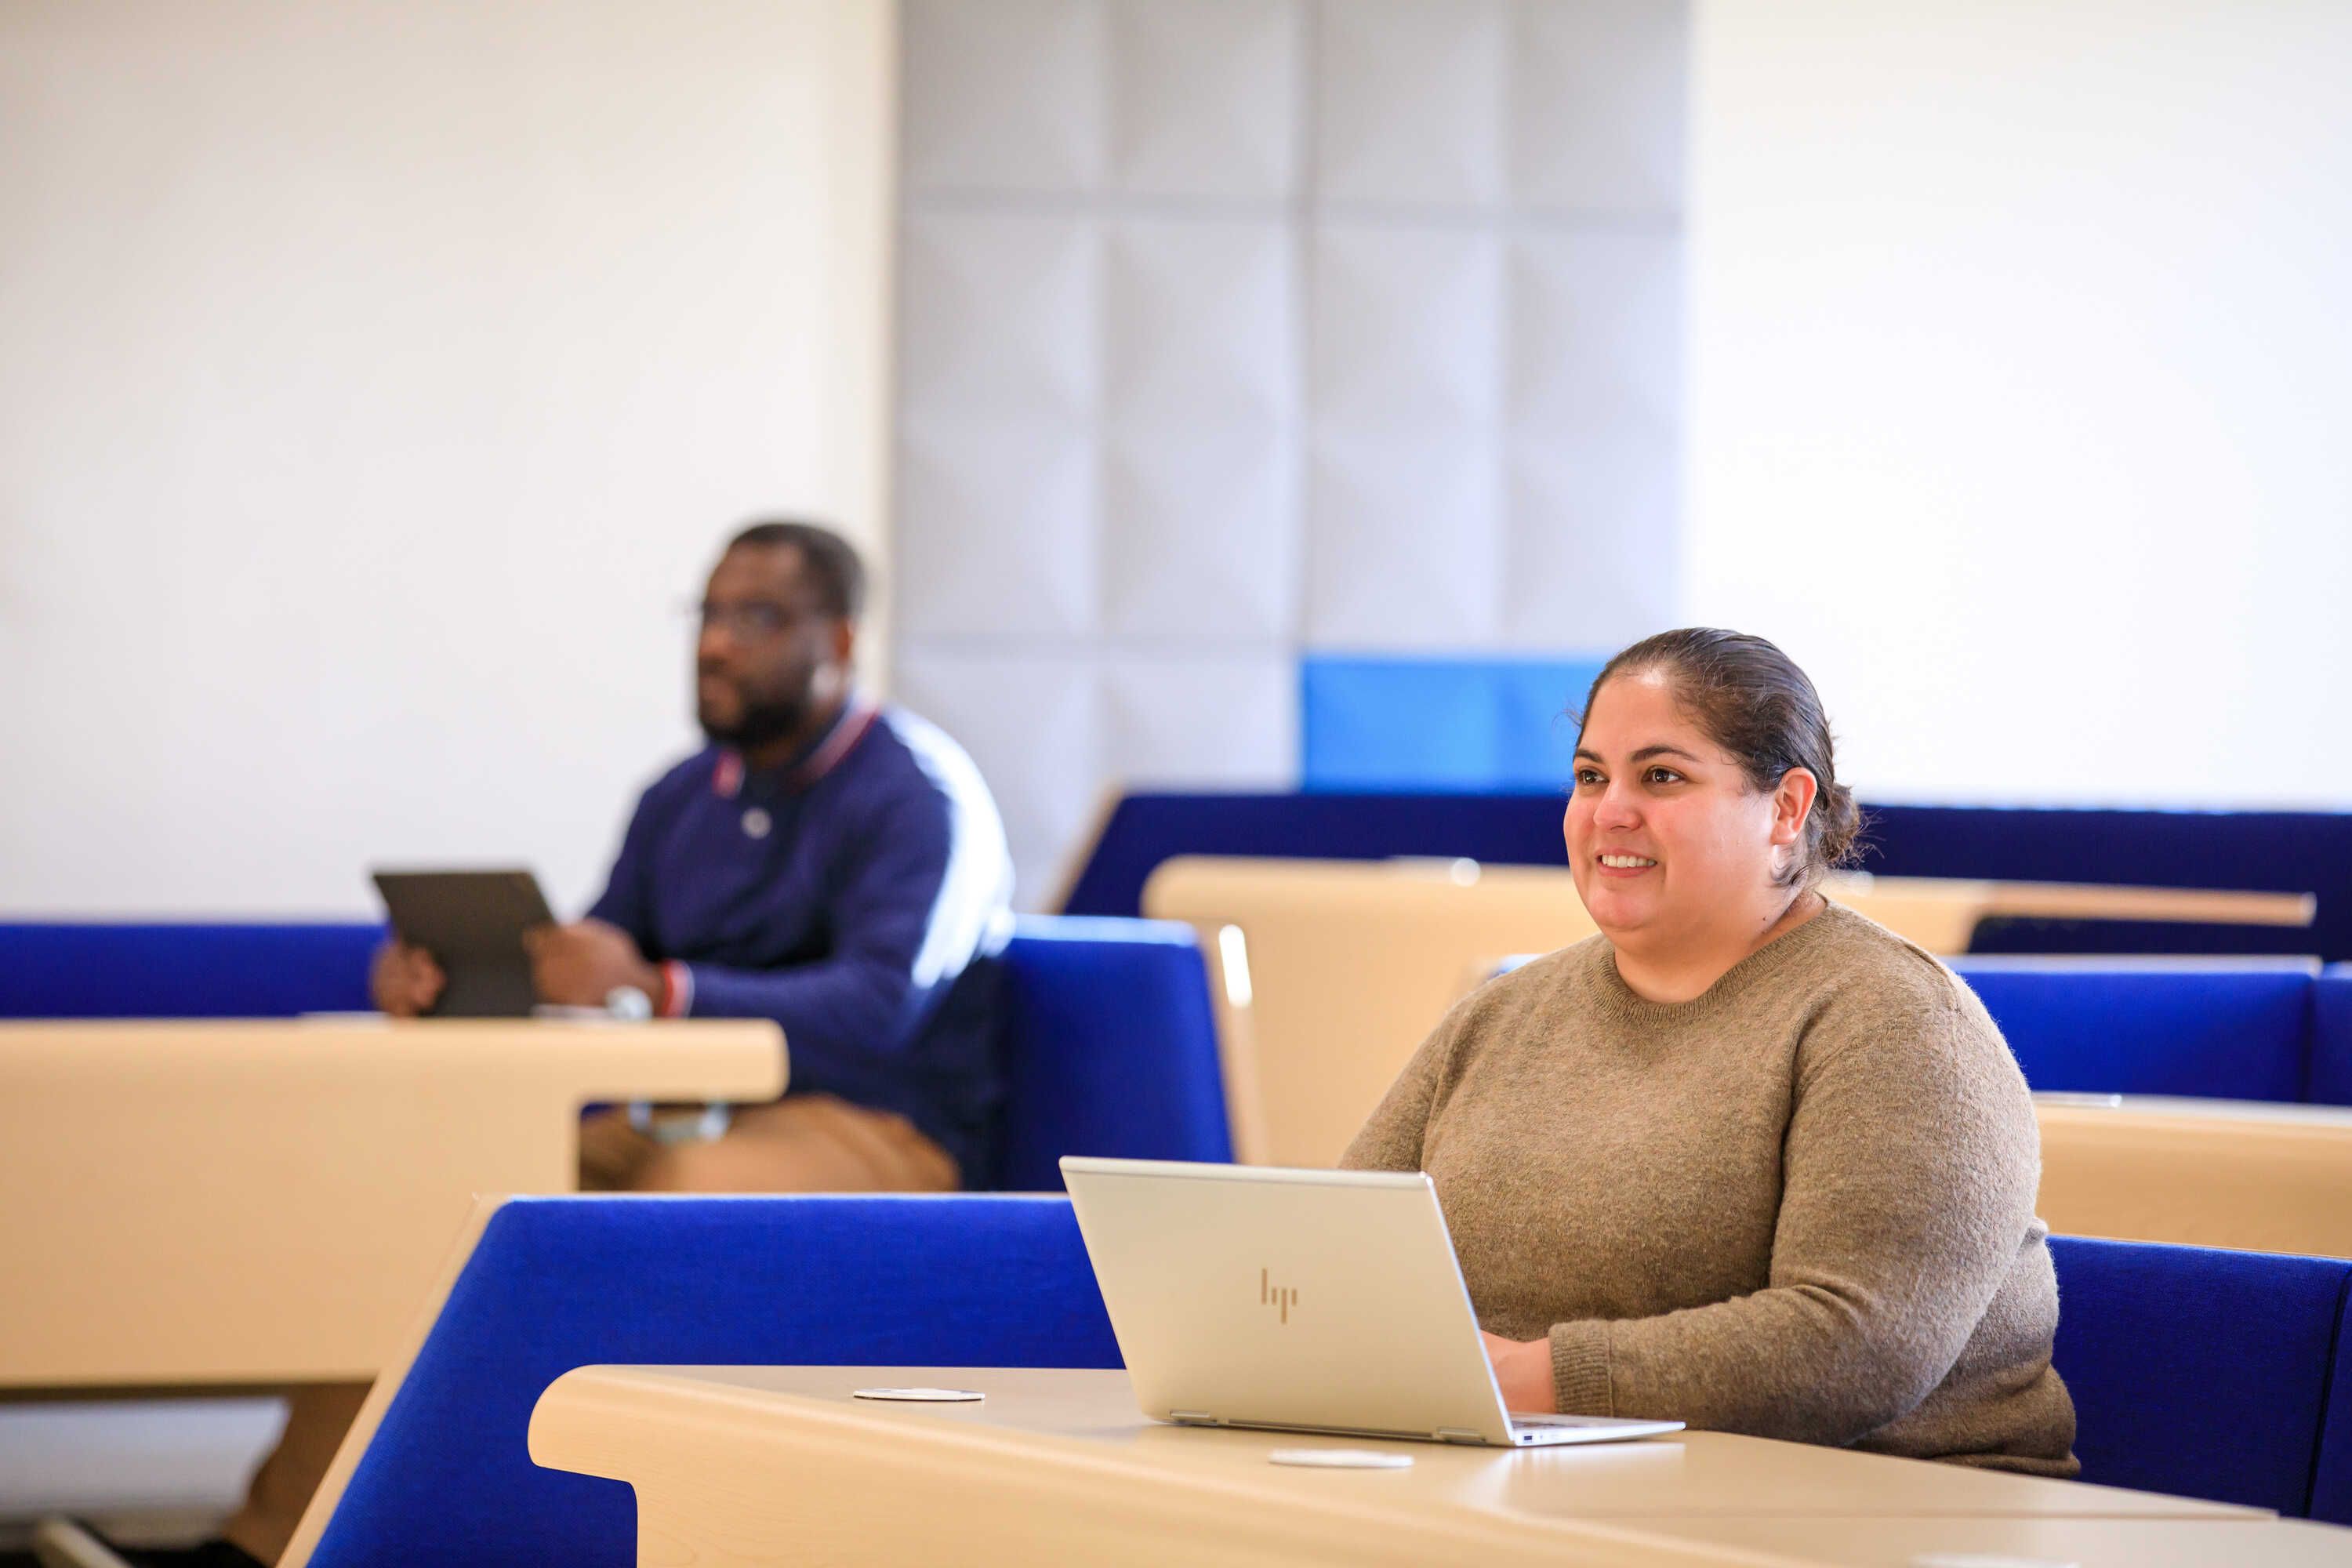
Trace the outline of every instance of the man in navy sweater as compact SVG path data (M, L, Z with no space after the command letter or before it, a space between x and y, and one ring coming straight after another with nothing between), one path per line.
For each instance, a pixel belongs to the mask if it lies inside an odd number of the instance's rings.
M583 1179L594 1186L694 1192L940 1190L984 1177L998 1089L994 968L985 963L1006 930L1012 872L998 813L974 765L952 741L919 717L861 698L850 679L864 575L855 551L834 532L802 522L760 522L736 535L711 574L699 610L696 714L709 744L667 772L640 798L604 893L584 920L532 933L533 973L541 999L556 1004L645 1005L660 1016L773 1017L786 1032L792 1092L777 1104L738 1110L723 1137L659 1142L614 1112L583 1129ZM378 961L375 992L387 1013L429 1007L442 977L421 950L391 947Z
M698 1116L638 1126L617 1109L583 1123L582 1180L589 1188L721 1192L948 1190L985 1179L999 1094L995 952L1007 928L1012 870L999 816L975 766L953 742L920 718L861 698L849 675L864 589L861 563L845 540L804 522L759 522L735 536L711 574L698 613L697 714L709 744L667 772L642 795L604 892L584 920L532 933L535 988L551 1004L646 1007L663 1016L769 1016L782 1025L790 1059L790 1093L772 1105L740 1108L717 1137ZM367 1392L363 1384L308 1387L293 1395L287 1430L219 1540L181 1560L215 1565L276 1561ZM392 944L377 956L373 992L386 1013L410 1016L433 1005L444 976L423 950Z

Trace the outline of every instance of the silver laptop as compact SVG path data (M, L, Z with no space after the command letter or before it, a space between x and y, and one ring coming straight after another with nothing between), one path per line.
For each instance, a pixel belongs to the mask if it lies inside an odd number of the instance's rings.
M1144 1414L1171 1422L1523 1447L1641 1437L1680 1430L1682 1422L1507 1414L1492 1372L1432 1183L1426 1174L1318 1171L1067 1156L1059 1163L1118 1341Z

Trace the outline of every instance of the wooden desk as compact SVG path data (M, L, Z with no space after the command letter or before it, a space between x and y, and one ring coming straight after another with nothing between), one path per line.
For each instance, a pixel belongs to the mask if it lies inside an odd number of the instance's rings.
M585 1367L563 1375L541 1397L529 1431L530 1457L542 1466L629 1482L637 1493L638 1562L716 1565L788 1560L830 1563L1411 1563L1477 1562L1492 1552L1586 1564L1776 1564L1808 1559L1743 1547L1739 1531L1756 1519L1839 1533L1830 1521L1873 1519L1888 1533L1922 1520L2061 1522L2093 1539L2104 1525L2200 1521L2200 1529L2258 1531L2270 1515L2207 1502L1709 1433L1584 1447L1517 1451L1167 1426L1139 1415L1125 1373L983 1369ZM1267 1463L1272 1449L1381 1446L1412 1456L1408 1471L1297 1470ZM852 1399L855 1387L913 1384L982 1389L980 1405L891 1405Z
M2043 1159L2038 1210L2054 1230L2066 1234L2352 1258L2352 1109L2160 1097L2096 1097L2036 1096Z
M395 1350L480 1193L569 1193L576 1184L577 1118L583 1104L635 1100L761 1101L782 1093L786 1075L782 1032L766 1021L644 1023L325 1021L0 1025L0 1390L261 1385L370 1379Z

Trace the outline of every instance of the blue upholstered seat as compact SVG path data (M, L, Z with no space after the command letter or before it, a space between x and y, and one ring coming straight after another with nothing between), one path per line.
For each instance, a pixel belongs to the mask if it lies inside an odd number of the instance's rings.
M2294 1516L2308 1512L2352 1261L2067 1237L2052 1238L2062 1305L2054 1363L2073 1394L2078 1414L2077 1450L2084 1480L2272 1508Z
M344 1492L311 1561L318 1568L544 1563L625 1568L634 1559L634 1501L625 1485L535 1468L524 1447L530 1411L548 1384L577 1365L620 1363L1114 1367L1120 1361L1066 1198L1000 1196L757 1198L578 1197L510 1200L493 1215Z
M0 924L0 1018L274 1017L369 1008L368 964L383 928L367 923L11 923Z
M2307 1075L2311 965L2287 962L2253 967L2105 967L1962 958L1954 963L1999 1024L2033 1089L2293 1101L2302 1098Z
M2352 1526L2352 1299L2347 1299L2345 1314L2337 1331L2327 1411L2313 1479L2310 1516L2318 1521Z
M998 1186L1017 1191L1060 1191L1056 1161L1064 1153L1219 1161L1232 1157L1216 1034L1203 960L1191 928L1171 922L1072 918L1021 920L1005 954L1009 1000L1005 1043L1006 1097Z
M2352 963L2330 965L2315 983L2311 1024L2310 1068L2304 1098L2314 1103L2352 1105Z

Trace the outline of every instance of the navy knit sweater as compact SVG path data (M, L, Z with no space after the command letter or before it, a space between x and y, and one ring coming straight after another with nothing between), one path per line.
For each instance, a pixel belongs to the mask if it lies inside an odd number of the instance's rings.
M647 958L664 965L669 1015L774 1018L787 1037L790 1093L824 1093L903 1115L960 1162L968 1184L984 1179L993 1155L992 1121L1001 1092L998 951L1008 929L1012 870L1000 818L978 770L955 742L930 724L898 709L855 703L794 763L772 772L751 771L732 750L710 747L680 763L645 792L629 824L607 888L590 913L631 933Z

